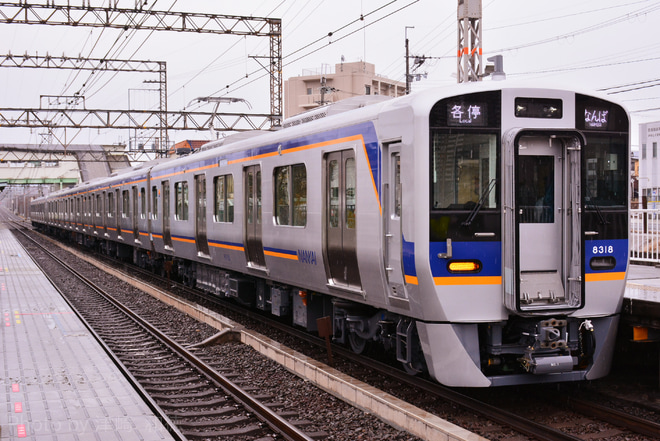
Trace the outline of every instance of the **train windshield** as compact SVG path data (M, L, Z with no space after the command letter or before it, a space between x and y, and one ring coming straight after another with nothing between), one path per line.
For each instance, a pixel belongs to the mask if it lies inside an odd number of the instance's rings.
M497 135L485 133L450 133L434 132L432 136L431 156L432 164L432 177L431 198L434 210L472 210L479 202L483 195L481 209L497 208L497 196L500 192L495 189L488 191L496 181L497 171Z
M623 208L627 207L627 138L624 134L611 136L590 134L586 137L588 141L585 148L583 165L586 169L584 173L586 184L584 199L586 207L594 206Z

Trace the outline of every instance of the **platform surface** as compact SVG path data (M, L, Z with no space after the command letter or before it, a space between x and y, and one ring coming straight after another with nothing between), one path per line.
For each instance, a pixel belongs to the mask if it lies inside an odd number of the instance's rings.
M635 300L639 300L657 303L660 303L660 268L653 266L630 264L629 269L625 293L625 298Z
M2 316L0 341L0 440L22 439L43 441L96 440L102 441L163 440L173 439L97 342L21 246L4 224L0 223L0 309Z

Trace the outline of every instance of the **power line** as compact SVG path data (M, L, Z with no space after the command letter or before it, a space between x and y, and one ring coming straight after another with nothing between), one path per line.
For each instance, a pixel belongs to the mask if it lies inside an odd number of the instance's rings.
M286 66L298 61L323 49L330 45L342 40L356 33L361 31L365 28L373 25L407 8L420 1L421 0L415 0L410 3L392 12L387 14L364 26L340 37L335 40L302 55L295 59L289 61L282 66ZM351 22L335 31L308 44L283 57L285 59L293 55L330 36L334 35L334 33L344 29L349 26L363 19L361 18ZM229 84L225 88L225 93L231 93L256 81L265 77L266 75L264 74L230 90L229 88L244 80L245 78L239 79ZM366 17L385 7L399 0L394 0L389 3L360 17ZM260 69L249 74L246 78L260 72ZM215 92L214 94L223 92L222 89Z

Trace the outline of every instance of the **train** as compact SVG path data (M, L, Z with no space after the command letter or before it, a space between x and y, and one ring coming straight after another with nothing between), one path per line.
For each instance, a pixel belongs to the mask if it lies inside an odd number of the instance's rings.
M31 200L30 219L35 228L181 280L186 284L290 322L310 332L317 332L320 319L331 319L333 340L359 353L367 350L385 355L411 374L426 374L439 383L454 387L485 387L592 380L609 374L628 269L629 116L622 106L595 93L507 80L479 82L427 90L401 97L366 96L352 98L286 119L281 130L241 132L210 143L186 156L156 160Z

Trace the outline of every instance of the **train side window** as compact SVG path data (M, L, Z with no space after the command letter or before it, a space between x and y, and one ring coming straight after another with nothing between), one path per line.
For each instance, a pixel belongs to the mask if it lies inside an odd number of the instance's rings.
M215 222L221 222L232 223L234 219L234 190L233 175L222 175L214 178L214 218Z
M140 208L141 206L140 214L140 218L142 219L146 219L146 189L141 187L140 192Z
M154 220L158 219L158 189L157 185L152 187L151 214L151 218Z
M102 196L103 195L100 194L96 195L96 215L97 217L101 217L102 205Z
M128 190L124 190L122 193L122 212L121 214L123 218L127 218L129 216L130 208L130 194Z
M275 168L276 195L275 196L275 219L277 225L306 226L307 202L307 196L306 192L307 188L306 169L302 163L297 165Z
M181 182L175 182L175 216L176 220L188 220L189 216L188 211L189 202L188 204L188 184L185 180Z

